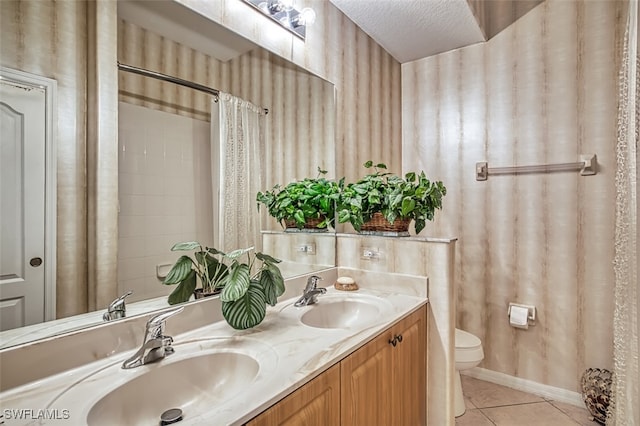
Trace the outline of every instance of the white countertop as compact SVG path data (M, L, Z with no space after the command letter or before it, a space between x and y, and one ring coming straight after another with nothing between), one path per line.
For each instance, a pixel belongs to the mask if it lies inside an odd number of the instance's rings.
M239 425L246 422L321 373L370 340L392 324L408 315L426 303L426 297L416 295L424 292L396 285L385 289L361 289L356 292L340 292L331 287L326 294L319 297L318 303L339 298L378 297L384 299L384 309L375 323L364 328L359 326L349 329L325 329L308 327L300 322L300 317L312 307L297 308L293 306L294 299L286 300L269 309L265 320L255 328L243 331L236 331L222 321L174 337L175 354L159 362L129 370L121 370L120 365L136 351L127 351L8 391L0 394L0 408L5 413L5 426L24 424L85 424L90 408L110 391L148 371L207 350L239 349L261 362L260 371L250 384L245 386L240 395L233 396L222 402L211 401L207 403L208 410L186 410L181 425ZM59 417L51 420L17 420L7 417L7 410L31 410L28 414ZM159 392L171 393L171 383L166 383L166 389ZM16 411L11 411L9 417L15 417ZM159 389L149 389L155 393Z

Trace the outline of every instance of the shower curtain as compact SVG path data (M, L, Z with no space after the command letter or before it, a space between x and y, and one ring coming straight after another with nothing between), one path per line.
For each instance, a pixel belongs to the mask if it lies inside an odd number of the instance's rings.
M638 286L638 228L637 224L638 208L638 171L637 167L639 118L638 111L639 91L637 82L639 74L638 63L638 36L637 32L638 18L638 0L630 0L627 25L624 42L622 65L620 73L620 93L618 117L618 136L616 148L617 167L616 172L616 218L614 266L615 276L614 351L614 377L610 410L607 421L607 425L640 425L640 374L638 357L640 320L638 316L638 308L640 293Z
M212 117L212 123L219 121L219 161L212 161L212 175L217 173L218 185L213 184L214 198L218 200L217 248L226 252L239 248L254 247L260 252L262 244L259 220L255 199L257 192L261 189L262 175L261 153L263 144L262 119L263 110L250 103L227 93L219 93L219 108L212 108L212 115L219 109L219 117ZM214 151L212 147L212 158L215 158Z

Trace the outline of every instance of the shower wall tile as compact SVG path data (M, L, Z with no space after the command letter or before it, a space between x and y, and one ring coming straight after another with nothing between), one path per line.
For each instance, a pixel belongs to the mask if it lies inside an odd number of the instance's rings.
M425 170L430 177L444 181L448 191L443 208L423 233L432 236L458 236L455 280L458 284L456 325L481 337L486 355L481 367L577 392L581 373L588 367L612 368L614 189L617 83L623 27L623 2L546 0L487 42L403 64L403 169ZM599 175L584 177L572 172L509 176L490 176L486 182L475 181L475 162L486 161L493 166L572 162L589 153L598 154ZM533 304L538 308L538 323L525 331L509 327L506 311L509 302Z
M156 265L173 264L180 254L171 252L170 248L177 242L194 240L212 246L213 234L212 202L209 157L209 123L144 107L121 102L119 128L120 173L119 177L120 203L118 244L120 248L118 259L118 292L122 294L131 289L134 293L128 300L134 301L168 295L175 287L162 285L156 274ZM196 152L196 156L173 155L177 152L187 151L191 152ZM145 182L134 190L131 183L137 181ZM126 161L131 153L136 161Z

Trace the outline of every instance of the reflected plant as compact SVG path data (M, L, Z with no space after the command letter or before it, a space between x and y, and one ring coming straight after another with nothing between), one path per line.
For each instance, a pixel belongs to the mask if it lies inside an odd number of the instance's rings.
M324 228L334 225L335 209L335 203L339 197L339 187L337 183L325 178L327 171L317 167L317 178L308 178L290 183L283 187L277 184L270 190L263 192L257 192L258 212L262 203L268 210L269 215L273 217L284 227L284 221L294 221L297 228L302 229L308 219L321 219L316 228Z

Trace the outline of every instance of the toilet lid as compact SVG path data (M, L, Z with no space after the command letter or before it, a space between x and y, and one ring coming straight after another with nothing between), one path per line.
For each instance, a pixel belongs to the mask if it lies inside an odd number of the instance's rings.
M468 332L455 328L455 348L471 348L476 347L481 345L480 339L476 336Z

